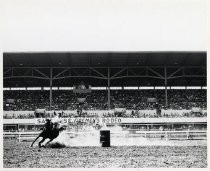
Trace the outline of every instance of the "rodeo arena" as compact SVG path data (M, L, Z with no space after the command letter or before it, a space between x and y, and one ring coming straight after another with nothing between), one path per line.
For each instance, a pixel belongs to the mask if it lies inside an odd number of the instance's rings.
M179 168L207 168L207 61L206 52L95 52L78 52L30 53L3 53L3 109L3 167L8 168L63 168L105 168L109 167L122 168L168 167Z

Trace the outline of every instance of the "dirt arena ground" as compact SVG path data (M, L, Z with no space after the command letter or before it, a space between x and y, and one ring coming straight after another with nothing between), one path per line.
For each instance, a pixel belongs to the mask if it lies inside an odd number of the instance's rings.
M19 142L12 140L4 140L4 159L3 163L5 168L53 168L105 168L115 167L126 168L143 168L148 167L152 168L157 167L188 168L207 168L207 146L115 146L107 148L97 147L75 147L53 148L44 148L40 149L36 146L32 148L28 146L30 146L30 142Z

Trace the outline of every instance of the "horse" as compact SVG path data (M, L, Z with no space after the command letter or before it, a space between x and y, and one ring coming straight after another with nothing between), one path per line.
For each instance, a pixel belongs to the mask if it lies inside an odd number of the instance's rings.
M56 138L57 138L60 132L64 130L64 128L62 127L60 128L53 128L52 130L44 129L33 142L32 141L31 147L33 147L33 145L36 141L38 138L42 137L42 140L37 144L39 144L39 148L44 147ZM48 138L50 139L45 145L45 146L40 145Z

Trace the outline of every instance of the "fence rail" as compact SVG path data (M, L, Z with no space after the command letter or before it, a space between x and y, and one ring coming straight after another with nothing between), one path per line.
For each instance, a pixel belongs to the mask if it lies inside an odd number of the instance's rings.
M190 139L194 140L203 139L207 139L207 132L205 131L129 131L131 132L127 135L130 136L140 137L149 138L158 138L163 139L163 138L167 140L185 140Z
M170 140L186 140L190 139L195 140L203 140L207 139L207 131L125 131L116 133L111 131L111 134L118 134L118 135L124 132L128 138L129 137L142 137L150 139L155 138ZM3 135L4 138L14 138L20 142L22 140L31 140L38 136L38 134L41 132L4 132ZM70 135L75 135L80 133L78 132L79 133L74 132L65 132Z

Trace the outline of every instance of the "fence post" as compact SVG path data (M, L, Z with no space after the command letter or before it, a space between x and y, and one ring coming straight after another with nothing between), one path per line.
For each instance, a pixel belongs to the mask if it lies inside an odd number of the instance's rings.
M21 133L19 131L18 136L18 142L20 142Z
M168 132L166 130L165 135L167 141L168 139Z

